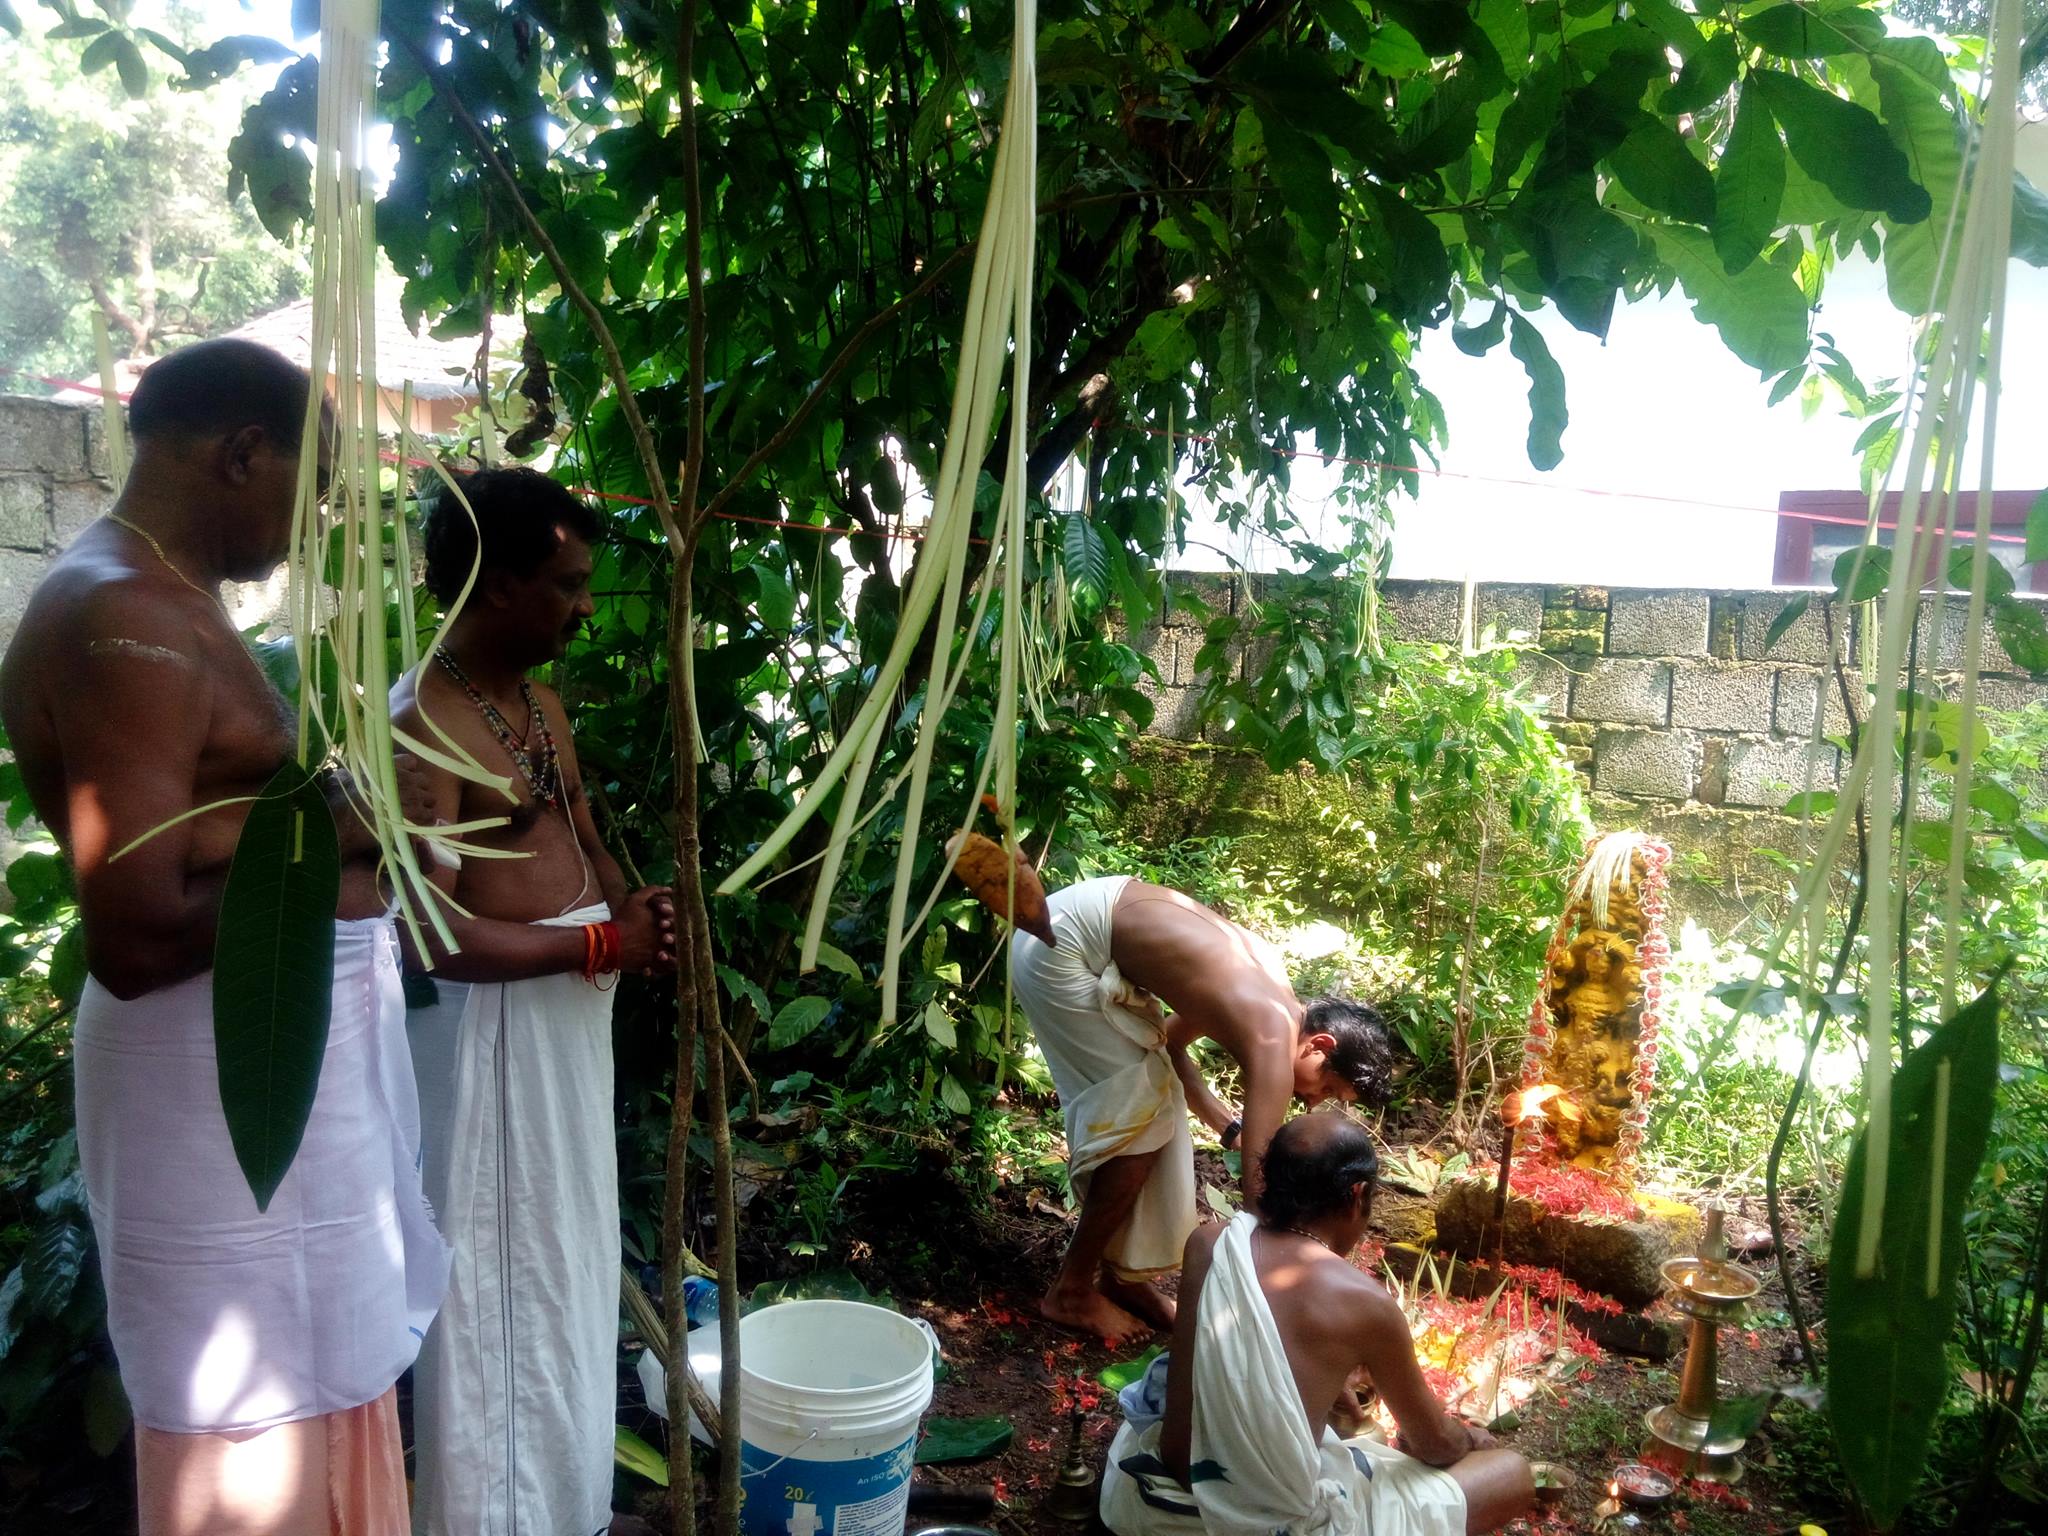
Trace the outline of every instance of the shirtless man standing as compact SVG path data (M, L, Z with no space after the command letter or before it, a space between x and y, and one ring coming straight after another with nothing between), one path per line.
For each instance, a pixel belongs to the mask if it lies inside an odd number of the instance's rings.
M477 569L477 582L441 649L392 690L393 722L422 741L449 735L485 768L508 775L516 799L429 765L433 819L452 823L510 816L509 825L467 839L519 857L467 859L432 876L473 918L450 917L459 952L432 955L436 1004L412 1014L411 1035L424 1112L428 1192L456 1246L454 1280L414 1376L418 1479L413 1526L425 1536L521 1530L587 1536L611 1523L620 1252L611 1020L616 974L673 969L672 907L665 887L629 891L617 861L601 846L560 698L525 674L558 660L592 611L589 584L600 519L558 483L528 468L485 470L460 481L469 508L444 491L426 516L426 584L445 605Z
M222 893L247 806L295 749L294 719L230 624L218 583L267 577L288 552L310 379L269 349L225 338L173 351L142 374L129 413L135 462L113 511L78 535L38 588L0 670L0 712L36 810L73 861L90 975L73 1028L77 1130L117 1359L136 1421L140 1527L144 1535L403 1530L407 1500L393 1383L411 1363L446 1276L446 1251L429 1225L415 1166L417 1114L394 937L365 822L345 806L335 816L344 861L328 1045L297 1161L260 1212L233 1153L218 1090L210 971ZM401 767L409 816L418 814L418 786ZM331 447L316 445L323 488Z
M1461 1536L1493 1530L1526 1510L1534 1498L1529 1464L1481 1429L1448 1414L1422 1377L1407 1319L1388 1290L1347 1260L1366 1232L1378 1161L1365 1130L1343 1116L1310 1116L1289 1122L1269 1146L1266 1213L1204 1228L1187 1243L1179 1313L1170 1350L1138 1390L1124 1394L1126 1419L1110 1452L1100 1506L1104 1521L1117 1536L1258 1536L1306 1529L1338 1536ZM1398 1450L1372 1438L1339 1439L1364 1427L1353 1386L1361 1382L1377 1392L1400 1431Z
M1011 938L1011 968L1016 997L1050 1066L1065 1116L1072 1183L1082 1199L1080 1219L1059 1275L1040 1305L1047 1318L1118 1341L1150 1325L1171 1326L1174 1305L1149 1282L1179 1264L1182 1246L1197 1223L1188 1109L1242 1153L1244 1196L1255 1209L1262 1189L1261 1159L1294 1099L1312 1107L1328 1099L1379 1104L1390 1089L1392 1054L1385 1025L1370 1007L1337 998L1300 1002L1273 947L1178 892L1126 877L1082 881L1047 898L1056 947L1020 931ZM1245 1096L1241 1122L1211 1091L1186 1052L1198 1037L1216 1040L1239 1064Z

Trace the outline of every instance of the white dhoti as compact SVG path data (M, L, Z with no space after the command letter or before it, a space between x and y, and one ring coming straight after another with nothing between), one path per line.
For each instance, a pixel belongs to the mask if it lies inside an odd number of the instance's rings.
M363 1406L382 1398L413 1360L447 1280L448 1254L425 1209L418 1168L418 1113L393 928L388 919L337 923L330 1024L317 1090L297 1156L265 1211L259 1211L235 1157L220 1101L210 974L124 1002L89 980L74 1027L78 1141L107 1297L109 1329L134 1418L149 1429L188 1435L250 1432Z
M1175 1481L1159 1458L1160 1421L1144 1409L1163 1405L1126 1402L1127 1416L1111 1446L1099 1505L1104 1522L1116 1536L1404 1536L1463 1536L1466 1514L1464 1495L1453 1478L1368 1437L1343 1441L1331 1429L1312 1434L1274 1319L1260 1287L1249 1244L1258 1219L1242 1212L1219 1238L1200 1299L1196 1333L1189 1486Z
M1184 1091L1169 1059L1164 1019L1156 999L1124 980L1111 957L1113 909L1130 877L1106 877L1076 883L1047 898L1057 947L1018 930L1011 939L1010 962L1013 990L1051 1071L1063 1108L1073 1188L1083 1199L1094 1171L1116 1157L1161 1151L1125 1227L1112 1238L1105 1255L1110 1267L1126 1279L1141 1279L1178 1268L1185 1242L1197 1225L1192 1147Z
M456 1253L448 1297L420 1355L414 1382L416 1480L413 1520L418 1536L586 1536L609 1527L615 1438L620 1256L610 992L568 973L510 983L468 984L437 980L438 1002L409 1016L423 1111L427 1188ZM553 918L547 926L579 926L608 916L602 904Z

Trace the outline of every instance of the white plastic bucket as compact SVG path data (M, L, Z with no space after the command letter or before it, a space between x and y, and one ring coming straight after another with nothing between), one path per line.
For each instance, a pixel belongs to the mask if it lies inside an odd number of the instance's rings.
M928 1325L875 1306L839 1300L798 1300L765 1307L741 1320L742 1527L747 1536L898 1536L904 1527L919 1420L932 1399L935 1338Z

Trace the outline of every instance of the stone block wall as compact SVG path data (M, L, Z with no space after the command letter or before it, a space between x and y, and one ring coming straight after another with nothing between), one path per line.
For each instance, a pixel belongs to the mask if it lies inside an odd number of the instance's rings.
M76 533L104 511L112 495L96 412L78 406L0 395L0 650L9 642L29 597L50 559Z
M1780 591L1643 590L1480 584L1470 594L1458 583L1389 581L1383 587L1382 630L1403 639L1455 645L1486 632L1521 646L1518 683L1587 780L1593 818L1604 830L1631 826L1667 839L1678 853L1678 909L1720 928L1741 918L1752 896L1781 886L1783 876L1759 851L1789 846L1785 802L1806 787L1833 788L1843 770L1840 750L1826 739L1845 734L1847 715L1830 658L1830 641L1847 664L1858 654L1857 616L1815 599L1773 644L1771 625L1796 594ZM1153 734L1193 740L1202 683L1191 663L1204 638L1198 617L1181 611L1136 641L1160 666ZM1987 631L1979 695L1988 708L2011 709L2048 699L2048 687L2020 674ZM1952 690L1964 648L1964 612L1946 602L1939 635L1934 634L1931 599L1923 599L1918 639L1935 661L1938 687ZM1238 612L1252 588L1227 578L1184 578L1212 613ZM1266 577L1257 590L1267 602L1284 592L1285 578ZM1845 679L1861 710L1860 678L1851 666ZM1822 742L1812 742L1815 708L1822 709ZM1242 669L1250 659L1234 653L1228 665Z
M1835 785L1842 767L1836 747L1810 741L1818 701L1824 738L1844 732L1847 712L1829 660L1830 642L1845 661L1857 654L1856 614L1817 600L1772 643L1770 628L1795 594L1781 591L1655 590L1481 584L1470 594L1470 631L1526 645L1518 667L1523 687L1599 796L1756 812L1774 812L1811 780L1816 788ZM1190 739L1201 681L1192 663L1203 641L1200 613L1178 610L1165 624L1138 638L1159 667L1154 734ZM1456 644L1467 634L1467 593L1457 583L1390 581L1383 588L1382 628L1401 639ZM2018 673L1986 625L1981 694L1991 707L2012 708L2048 697L2048 687ZM1922 599L1920 643L1934 654L1940 686L1949 687L1964 652L1964 612L1948 601L1935 637L1931 597ZM1199 576L1176 584L1212 613L1236 613L1253 590L1243 580ZM1285 577L1265 577L1258 595L1269 601L1284 591ZM1846 680L1860 707L1860 682L1852 668ZM1229 664L1244 667L1253 660L1238 654Z

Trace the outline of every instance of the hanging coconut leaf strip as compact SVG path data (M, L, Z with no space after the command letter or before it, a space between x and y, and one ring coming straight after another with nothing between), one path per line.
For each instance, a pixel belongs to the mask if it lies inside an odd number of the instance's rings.
M218 1081L232 1146L260 1210L266 1209L296 1155L312 1108L328 1034L334 963L334 918L340 885L340 858L333 819L319 783L293 761L280 769L257 799L239 837L224 890L215 947L213 1002Z
M1010 82L981 237L977 242L953 401L924 546L906 591L895 639L862 706L801 800L746 861L719 884L720 894L731 894L766 871L835 789L842 797L807 926L802 965L814 966L826 911L847 842L862 819L860 811L899 683L935 612L939 635L955 634L964 589L967 546L973 527L980 447L991 434L1006 354L1014 364L1009 406L1013 422L1028 422L1029 316L1035 216L1036 133L1035 3L1019 0L1014 15ZM977 797L993 774L1005 810L1013 808L1024 519L1023 431L1012 434L990 576L983 584L970 634L978 634L999 570L1004 585L1003 668L997 717L975 790ZM927 688L909 775L897 879L892 894L883 978L882 1017L893 1020L916 850L939 725L964 673L965 654L957 666L943 649ZM972 829L972 801L961 834Z

